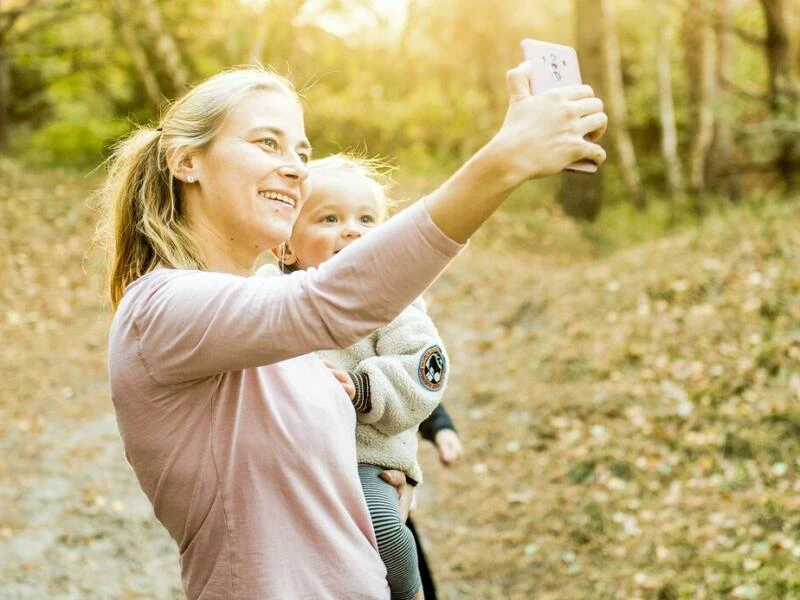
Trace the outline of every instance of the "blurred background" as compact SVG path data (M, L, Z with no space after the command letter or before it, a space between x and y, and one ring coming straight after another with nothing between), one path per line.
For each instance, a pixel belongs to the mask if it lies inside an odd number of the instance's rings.
M524 36L571 45L578 50L583 78L605 101L611 127L604 141L610 159L595 176L564 174L519 189L430 292L431 311L450 349L454 372L447 401L468 451L460 464L443 470L430 447L421 449L427 482L420 491L419 524L444 598L800 598L800 299L798 184L800 180L800 4L791 0L493 0L0 0L0 477L0 598L180 598L176 551L156 521L123 457L106 385L105 340L110 313L104 299L102 253L92 241L104 160L114 142L138 125L155 123L167 103L192 84L228 66L259 62L290 76L305 98L307 131L318 156L348 148L387 158L396 167L397 195L408 200L432 189L490 137L502 121L506 106L505 71L521 61L519 42Z

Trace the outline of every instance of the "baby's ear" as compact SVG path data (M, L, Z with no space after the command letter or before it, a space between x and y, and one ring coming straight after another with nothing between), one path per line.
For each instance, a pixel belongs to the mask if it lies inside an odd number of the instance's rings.
M271 249L271 252L281 266L290 266L297 263L297 256L292 252L290 244L288 242L284 242L278 247Z

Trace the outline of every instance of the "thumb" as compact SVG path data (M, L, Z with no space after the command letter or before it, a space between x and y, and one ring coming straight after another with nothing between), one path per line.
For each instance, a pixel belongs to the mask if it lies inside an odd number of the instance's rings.
M532 87L532 80L531 67L530 63L526 61L514 68L507 71L506 77L510 103L516 102L532 95L531 91Z

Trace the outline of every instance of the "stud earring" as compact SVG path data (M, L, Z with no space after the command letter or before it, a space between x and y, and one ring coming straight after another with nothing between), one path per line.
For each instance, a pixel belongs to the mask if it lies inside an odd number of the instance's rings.
M195 181L195 177L192 175L188 175L187 179L188 183L194 183Z

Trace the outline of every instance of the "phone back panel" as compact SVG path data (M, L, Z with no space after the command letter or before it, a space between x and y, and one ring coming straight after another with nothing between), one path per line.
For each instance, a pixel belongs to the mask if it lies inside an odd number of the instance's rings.
M521 42L524 58L532 63L533 69L533 86L532 93L537 94L552 88L568 85L576 85L582 83L578 62L577 55L574 49L568 46L530 39L526 39Z

